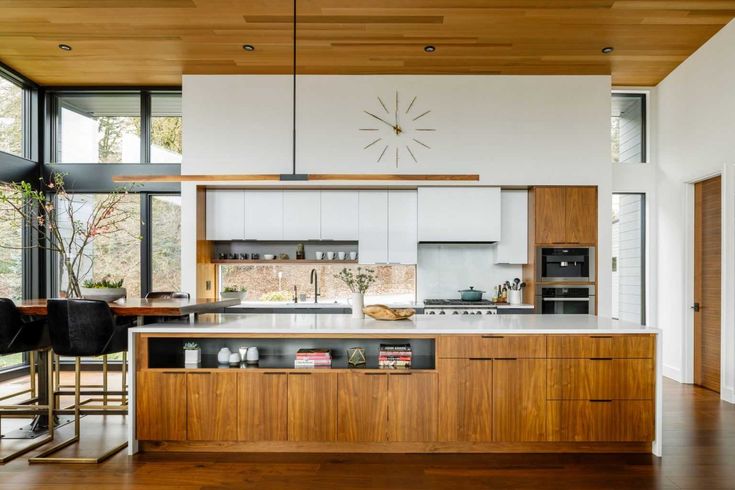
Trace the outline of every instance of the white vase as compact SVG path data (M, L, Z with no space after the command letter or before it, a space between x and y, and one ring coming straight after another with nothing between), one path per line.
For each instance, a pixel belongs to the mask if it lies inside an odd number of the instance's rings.
M352 318L356 318L360 319L364 318L363 308L364 306L364 295L361 293L353 293L351 298L352 314Z
M226 347L224 347L219 350L217 357L219 365L225 365L229 364L230 357L231 353L230 349Z

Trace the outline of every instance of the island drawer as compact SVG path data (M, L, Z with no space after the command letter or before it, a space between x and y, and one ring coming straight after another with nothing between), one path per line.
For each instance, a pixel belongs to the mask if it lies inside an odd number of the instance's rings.
M461 336L442 336L437 338L436 348L439 357L444 358L546 358L546 340L544 335L469 335Z
M655 383L654 376L654 367L652 359L628 359L595 358L591 359L549 359L547 363L547 398L555 400L582 400L593 399L646 400L653 399Z
M654 335L636 334L633 335L549 335L547 339L548 358L654 358Z
M654 402L650 400L628 400L624 401L608 400L575 400L571 401L547 401L547 432L549 441L556 441L615 442L641 442L652 441L654 437Z

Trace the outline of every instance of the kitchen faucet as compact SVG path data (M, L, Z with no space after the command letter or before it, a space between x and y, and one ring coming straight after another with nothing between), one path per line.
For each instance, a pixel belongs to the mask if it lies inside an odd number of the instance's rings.
M318 274L316 269L312 269L311 271L310 278L310 284L314 284L314 303L317 303L318 298L320 295L318 291Z

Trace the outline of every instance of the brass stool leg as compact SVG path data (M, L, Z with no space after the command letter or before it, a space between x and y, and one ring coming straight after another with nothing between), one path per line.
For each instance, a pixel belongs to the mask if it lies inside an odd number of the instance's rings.
M48 418L48 435L41 440L24 447L17 451L6 456L0 457L0 465L4 464L18 457L42 446L53 441L54 437L54 406L52 402L51 395L53 391L53 387L52 366L53 368L52 354L49 352L47 364L48 373L47 386L49 397L48 405L42 406L38 406L39 409L46 409Z
M102 396L103 405L107 405L108 401L108 397L107 393L108 389L108 356L104 354L103 359L103 367Z
M56 445L41 453L37 456L29 459L29 464L34 464L43 463L47 464L64 463L89 464L96 464L101 463L126 447L127 447L127 441L120 445L104 453L98 457L79 458L75 457L48 457L51 455L75 443L79 442L80 438L80 410L81 406L80 402L81 380L81 358L75 357L75 397L74 412L75 422L74 429L75 435L68 440Z
M30 363L29 367L30 377L30 392L31 398L36 398L37 394L36 383L36 353L37 352L33 351L29 353L29 363Z
M127 372L128 368L127 357L127 351L123 351L122 356L122 364L121 387L121 392L127 393ZM123 394L121 401L121 405L127 405L127 394Z

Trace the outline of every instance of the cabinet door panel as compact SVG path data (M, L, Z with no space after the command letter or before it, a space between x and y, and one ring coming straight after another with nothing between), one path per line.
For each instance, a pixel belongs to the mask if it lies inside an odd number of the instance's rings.
M535 197L535 222L536 240L537 244L557 244L566 243L566 195L564 187L538 187L534 189Z
M358 247L360 264L388 263L388 196L387 191L359 191L359 242Z
M572 244L580 244L595 245L597 237L597 190L593 187L567 187L565 190L565 198L566 220L565 224L566 236L565 242Z
M388 194L388 263L417 264L417 191L403 190L391 190Z
M501 195L501 238L496 247L495 263L514 264L528 264L528 191L522 190L502 190Z
M655 409L653 400L626 400L617 402L617 418L619 422L618 429L618 440L623 441L653 441L655 432Z
M388 373L346 373L338 376L338 440L346 442L378 442L387 440L388 398Z
M439 359L437 364L439 385L438 440L453 442L457 441L490 442L492 438L492 360L486 359Z
M187 373L187 440L216 441L228 441L237 439L237 411L238 405L235 397L237 393L237 373Z
M136 390L136 432L138 440L150 440L177 441L186 440L186 419L187 415L186 398L186 375L182 373L170 373L150 371L139 371L137 375Z
M238 441L286 441L288 433L287 406L288 395L287 390L288 382L287 373L240 373L238 383Z
M283 191L271 190L249 190L245 192L245 239L250 240L283 240Z
M337 441L337 373L289 373L288 378L288 441Z
M546 439L546 360L540 359L494 359L493 364L493 380L492 384L493 392L492 398L493 402L492 420L493 426L493 440L503 442L530 441L542 441Z
M354 241L358 240L359 206L359 197L357 191L321 191L321 240L335 240Z
M437 378L435 373L391 373L388 378L388 440L393 442L418 441L435 441L437 430L437 415L436 411L437 399Z
M245 230L244 232L245 220L244 216L245 208L245 193L241 190L206 190L206 240L241 240L245 238Z
M608 358L604 359L549 359L547 367L547 395L549 399L582 400L588 400L592 399L603 400L616 398L616 371L613 359Z
M321 237L320 225L321 221L321 194L319 191L297 190L287 190L283 192L283 240L319 240Z
M587 358L602 357L625 358L654 358L655 337L652 335L640 334L632 335L547 335L548 358Z
M615 401L604 401L574 400L572 401L549 401L547 407L548 429L548 440L553 441L578 441L601 442L612 442L618 440Z
M504 357L527 358L546 358L546 339L544 335L458 335L456 336L440 336L437 341L437 351L439 357L450 358L481 358Z

